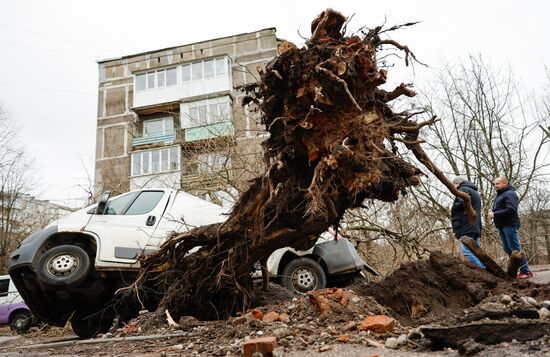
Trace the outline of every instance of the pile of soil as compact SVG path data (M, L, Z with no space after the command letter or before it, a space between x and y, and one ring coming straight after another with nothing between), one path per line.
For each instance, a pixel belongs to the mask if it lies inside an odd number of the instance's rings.
M492 295L501 284L505 291L509 284L485 271L469 265L451 255L440 252L433 252L428 260L423 260L404 263L395 271L380 282L359 282L350 287L360 295L365 296L372 296L381 304L389 308L393 316L399 320L402 324L415 326L433 321L437 321L459 312L480 302L485 298Z

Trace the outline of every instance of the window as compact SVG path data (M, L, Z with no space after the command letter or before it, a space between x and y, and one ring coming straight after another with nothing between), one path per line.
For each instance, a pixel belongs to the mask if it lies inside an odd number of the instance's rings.
M206 154L198 155L197 159L198 163L198 169L199 173L204 173L220 171L221 170L228 167L230 165L231 161L228 155L221 153L210 153Z
M165 71L158 71L156 72L157 76L157 87L164 87L165 85Z
M175 85L177 84L176 68L163 69L135 75L135 87L136 91L142 91L146 89L162 88L165 87Z
M156 150L155 151L151 151L152 172L153 173L159 173L160 171L160 151Z
M160 166L161 172L165 172L169 171L169 151L168 149L164 149L160 151L161 159L161 168Z
M147 89L153 89L155 86L155 72L151 72L147 73Z
M173 117L166 117L164 118L160 118L156 119L146 120L143 123L143 137L149 136L166 133L172 133L174 130Z
M166 85L169 86L176 85L177 83L177 79L176 68L169 68L171 69L166 69Z
M227 62L225 58L217 58L215 61L216 70L216 74L217 76L224 75L226 71L225 72Z
M182 80L185 81L190 81L191 79L191 65L187 64L182 66Z
M142 91L146 89L146 74L138 74L140 75L136 75L135 84L136 91Z
M144 214L151 211L158 203L162 197L164 193L163 191L143 191L141 192L134 192L123 195L110 200L109 200L106 213L104 214L113 215L131 215Z
M150 173L150 163L151 151L146 151L142 153L142 172L143 174L147 174Z
M1 279L0 282L0 297L4 297L8 295L8 292L10 279Z
M184 82L192 80L201 80L218 76L224 76L227 72L227 68L228 62L226 57L221 57L223 58L210 59L202 61L197 61L190 64L186 64L182 65L182 79Z
M195 80L202 79L202 61L198 62L196 62L192 63L192 79Z
M194 102L189 104L189 111L188 120L184 120L182 124L183 128L189 128L231 120L230 111L230 101L228 96Z
M118 215L123 214L127 207L132 203L139 193L140 192L133 192L128 194L117 197L108 201L108 206L105 214L112 215Z
M149 212L154 209L162 197L164 193L163 191L143 191L134 201L125 213L127 215L135 215L144 214Z
M171 171L179 169L179 147L173 147L169 149L170 165L169 169Z
M141 175L162 173L179 170L180 166L179 146L175 146L174 147L150 150L132 153L131 157L132 163L132 176L137 176Z
M204 76L205 78L209 78L214 77L215 73L214 72L214 60L212 59L213 60L208 60L204 61Z

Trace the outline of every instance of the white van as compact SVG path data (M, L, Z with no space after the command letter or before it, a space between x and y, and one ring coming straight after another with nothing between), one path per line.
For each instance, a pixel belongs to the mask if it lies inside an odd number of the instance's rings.
M134 313L136 307L116 304L121 300L113 300L116 290L130 284L134 281L139 269L138 256L156 251L171 232L183 232L194 227L221 222L226 219L223 208L178 190L164 189L143 189L129 192L110 199L108 193L104 194L99 203L71 214L52 223L42 230L25 239L10 257L9 272L15 284L32 311L39 319L56 326L63 326L72 314L71 323L74 331L81 337L89 337L109 329L116 314L122 315ZM309 251L297 251L287 248L277 250L268 260L269 273L275 277L282 276L281 281L284 286L300 292L324 288L328 278L345 277L358 274L365 267L373 271L362 261L349 241L323 238Z

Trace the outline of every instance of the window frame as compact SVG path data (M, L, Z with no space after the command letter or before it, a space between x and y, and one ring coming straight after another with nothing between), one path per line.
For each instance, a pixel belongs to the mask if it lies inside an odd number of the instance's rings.
M182 129L189 129L223 122L232 121L232 101L230 97L226 95L213 98L200 100L199 101L189 102L187 106L188 112L184 114L188 117L188 120L182 121ZM201 108L205 107L205 120L201 120ZM221 106L225 106L226 115L222 116ZM215 105L217 113L215 114L209 110ZM196 118L192 112L195 112L198 118Z
M197 155L197 174L205 174L218 172L231 167L232 161L231 156L226 153L222 152L208 152ZM223 161L223 164L220 165L220 167L215 167L217 163Z
M164 147L134 152L131 153L131 177L145 176L150 175L158 175L166 173L175 172L181 170L181 153L178 146L170 146L168 147ZM153 162L153 151L158 151L158 172L153 172L154 163ZM146 156L148 156L148 172L144 172L143 167L144 160L142 159ZM167 171L163 171L163 158L166 154ZM136 161L139 156L139 172L136 172ZM171 169L174 162L175 163L176 168ZM175 158L173 157L173 153L176 153Z
M163 117L155 118L143 120L142 135L144 137L149 137L160 134L161 133L170 133L175 132L174 123L174 118L171 116L167 116ZM162 131L154 132L146 134L145 131L147 124L151 124L155 122L161 122L162 127ZM170 127L172 128L169 132L168 127L172 126ZM171 122L171 125L168 123Z
M151 70L134 74L134 88L136 92L141 92L148 91L170 87L175 86L178 84L177 66L169 67L155 70ZM174 69L175 73L173 78L176 82L168 84L168 76L167 72ZM144 88L138 87L138 78L142 77L144 78ZM163 78L162 85L159 84L160 80L158 79L161 77ZM150 80L152 77L152 83Z
M144 190L137 192L130 192L122 196L113 198L107 202L106 211L105 215L116 216L125 216L144 215L152 211L158 204L166 192L162 190ZM130 209L143 193L147 192L157 192L162 193L158 200L155 204L149 211L141 213L129 214L126 212ZM116 200L121 199L130 195L130 200L120 209L120 213L114 214L109 212L109 206L112 200ZM87 213L91 213L95 212L96 206L91 210Z
M191 82L210 80L215 78L227 76L229 72L229 61L228 56L224 56L220 57L214 57L188 62L181 65L182 71L181 79L182 83ZM205 63L210 61L212 62L212 75L206 78ZM196 75L193 67L199 64L200 62L200 76Z

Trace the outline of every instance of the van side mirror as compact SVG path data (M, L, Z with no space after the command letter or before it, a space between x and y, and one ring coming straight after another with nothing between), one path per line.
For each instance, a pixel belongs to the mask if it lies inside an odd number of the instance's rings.
M105 214L105 212L107 208L107 204L111 194L111 191L105 191L102 195L100 200L96 208L95 214L101 215Z

